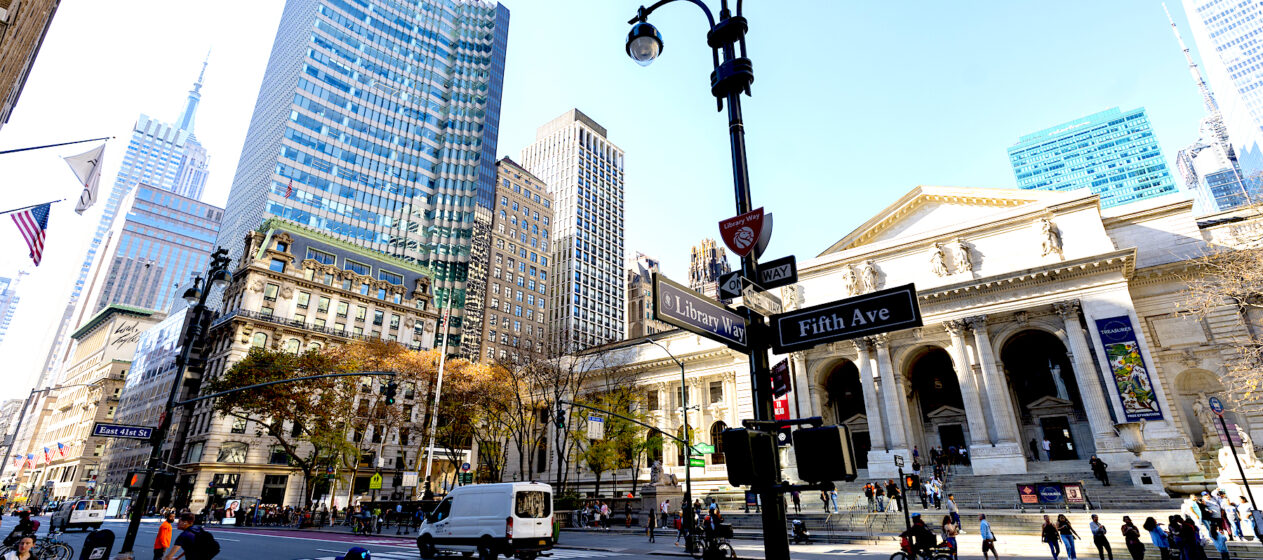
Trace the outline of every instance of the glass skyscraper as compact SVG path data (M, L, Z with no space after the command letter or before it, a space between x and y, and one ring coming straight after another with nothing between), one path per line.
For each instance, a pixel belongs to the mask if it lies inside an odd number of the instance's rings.
M495 192L495 158L509 13L504 6L475 0L288 0L284 9L233 183L218 243L239 256L244 236L269 217L280 217L369 248L430 266L435 272L435 301L440 307L453 306L456 327L463 307L476 205L490 210ZM458 343L461 328L452 328L451 343Z
M1021 137L1008 151L1019 188L1061 191L1086 188L1099 195L1104 208L1177 192L1177 188L1167 166L1143 108L1122 112L1116 107Z
M208 177L208 154L192 133L206 66L204 61L201 71L175 124L165 123L142 113L137 120L113 186L104 202L103 210L72 290L68 305L64 312L41 374L41 383L51 380L49 376L57 369L68 334L76 317L83 318L85 313L75 313L90 271L124 200L136 185L142 183L192 199L200 198Z
M3 342L5 336L10 326L17 307L20 301L20 297L17 288L23 276L28 274L25 272L19 272L17 279L4 277L0 277L0 342Z

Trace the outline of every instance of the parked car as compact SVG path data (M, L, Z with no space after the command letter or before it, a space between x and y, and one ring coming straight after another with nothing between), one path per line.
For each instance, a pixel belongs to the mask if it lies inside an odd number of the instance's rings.
M461 552L468 555L476 551L483 560L494 560L500 555L513 556L521 560L534 560L540 553L551 549L554 543L552 488L547 484L531 482L469 485L455 488L426 517L420 529L417 544L422 558L434 558L441 551Z
M60 508L51 514L50 527L53 530L65 531L73 528L92 529L99 529L105 518L108 503L104 500L94 499L77 499L65 501Z

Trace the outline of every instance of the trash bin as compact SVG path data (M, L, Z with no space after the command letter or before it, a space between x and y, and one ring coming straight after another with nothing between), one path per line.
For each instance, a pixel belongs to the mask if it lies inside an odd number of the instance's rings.
M114 542L115 537L113 532L108 529L92 531L85 539L80 555L79 560L109 560Z

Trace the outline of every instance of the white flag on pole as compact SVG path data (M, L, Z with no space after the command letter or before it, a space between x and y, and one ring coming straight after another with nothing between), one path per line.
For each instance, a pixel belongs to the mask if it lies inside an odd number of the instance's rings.
M74 210L81 215L97 200L97 191L101 173L103 152L105 148L105 143L87 152L77 155L64 158L84 187Z

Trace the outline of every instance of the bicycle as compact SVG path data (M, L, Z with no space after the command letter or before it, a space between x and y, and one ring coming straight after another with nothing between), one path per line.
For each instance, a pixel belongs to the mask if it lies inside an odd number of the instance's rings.
M946 544L938 544L924 552L917 552L913 550L909 539L905 537L901 539L901 550L892 554L889 560L955 560L952 547Z
M51 531L47 537L42 537L32 534L27 535L35 538L35 543L31 551L33 558L40 560L72 560L75 551L71 545L56 538L60 531ZM15 550L12 544L0 545L0 556Z
M732 536L732 525L721 522L713 531L693 531L686 538L686 545L692 545L687 547L694 559L736 559L737 555L729 540Z

